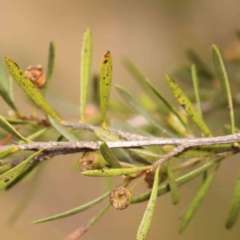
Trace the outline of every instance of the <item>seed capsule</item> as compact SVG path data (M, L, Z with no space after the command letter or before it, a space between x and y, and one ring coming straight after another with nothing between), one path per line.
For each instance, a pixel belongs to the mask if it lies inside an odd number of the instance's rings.
M106 161L99 152L93 151L89 152L85 152L81 158L78 161L82 166L81 170L84 171L95 169L101 169L107 166L109 164Z
M41 65L37 65L36 67L30 66L29 66L25 72L26 75L29 79L36 87L40 89L43 88L46 82L46 78L44 72L43 74L43 69Z
M122 210L127 208L131 202L131 198L132 196L131 192L127 189L123 187L118 187L120 188L115 189L110 192L109 198L111 205L115 208L119 210Z

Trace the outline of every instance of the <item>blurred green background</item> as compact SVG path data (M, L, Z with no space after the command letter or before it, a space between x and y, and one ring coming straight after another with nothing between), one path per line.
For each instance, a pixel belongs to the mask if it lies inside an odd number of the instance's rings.
M136 84L122 64L122 58L127 55L161 90L166 88L164 74L170 73L183 62L187 62L184 52L189 47L194 48L207 61L211 60L210 48L212 44L216 44L222 49L235 40L234 31L240 27L240 2L236 0L230 1L223 0L217 1L192 1L188 0L164 1L151 0L143 1L77 0L29 1L31 0L14 1L0 0L0 54L2 61L6 55L13 59L24 69L29 65L41 64L46 67L49 40L56 41L57 56L54 76L49 91L49 95L61 98L76 106L79 102L79 83L80 49L83 33L88 26L92 30L93 40L93 54L92 73L98 73L101 56L108 50L112 52L114 64L113 82L124 86L129 90L136 94ZM82 177L79 171L71 170L72 159L77 159L77 155L68 155L50 160L42 176L32 200L27 208L17 222L10 224L8 220L10 215L26 193L29 183L21 183L7 194L1 194L1 212L0 216L1 232L1 239L18 240L62 239L78 227L84 226L91 217L96 214L103 204L98 205L87 211L71 217L39 225L30 225L31 221L61 212L78 206L100 195L104 189L100 179ZM197 191L201 183L201 177L181 188L182 199L178 206L172 206L169 194L159 198L155 215L148 239L181 240L204 240L208 239L219 240L236 240L240 238L240 220L231 231L225 230L224 226L236 179L237 179L238 159L230 159L223 163L203 203L184 233L180 235L178 231L178 219L180 215L186 208ZM110 210L82 239L88 240L115 239L135 239L136 232L147 203L142 203L130 207L124 211ZM33 107L26 103L24 95L16 85L15 89L17 103L26 115L31 115ZM70 120L77 120L79 116L77 111L64 109L60 114ZM9 107L1 100L1 114L5 114ZM140 193L143 189L138 188L134 194ZM113 90L112 98L116 97L116 91Z

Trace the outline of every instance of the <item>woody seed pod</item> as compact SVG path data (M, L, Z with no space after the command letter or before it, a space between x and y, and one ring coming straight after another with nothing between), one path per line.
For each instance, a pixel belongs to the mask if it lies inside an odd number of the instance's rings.
M127 208L131 202L131 198L132 196L131 192L127 189L123 187L118 187L120 188L115 189L110 192L109 197L110 202L113 207L119 210L122 210Z
M82 166L81 170L84 171L95 169L101 169L107 166L109 164L106 161L99 152L93 151L91 152L85 152L81 158L78 161Z
M43 74L43 69L41 65L37 65L36 67L30 66L29 66L25 72L26 75L29 79L36 87L40 89L43 88L46 82L46 78L44 72Z

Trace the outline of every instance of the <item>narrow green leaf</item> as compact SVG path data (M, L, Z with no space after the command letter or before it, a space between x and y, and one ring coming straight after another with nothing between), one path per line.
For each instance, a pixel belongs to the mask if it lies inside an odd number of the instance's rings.
M84 33L83 37L81 53L81 78L80 85L81 83L80 92L80 111L81 121L84 121L84 114L87 98L88 87L90 78L90 74L92 57L92 37L90 29L88 28Z
M47 74L46 79L46 84L45 84L43 92L43 95L44 97L49 87L52 77L54 69L55 59L56 51L55 44L52 40L49 45L48 60Z
M227 100L228 108L230 115L232 131L232 134L236 133L235 132L234 128L235 130L234 114L232 98L229 82L227 74L221 54L219 50L216 45L213 45L212 47L212 51L213 59L217 75L221 84L222 89L224 92Z
M186 158L203 157L207 157L212 156L217 154L226 152L235 151L235 149L233 145L229 144L223 144L221 145L208 146L198 147L193 147L182 152L175 156L177 158L183 158L188 159ZM162 147L162 149L164 153L168 153L172 151L175 147L176 146L165 145L167 146Z
M81 212L88 209L93 206L105 199L107 197L108 197L110 192L108 192L98 198L81 206L65 212L63 213L58 214L53 216L42 219L32 222L33 224L45 222L70 216Z
M187 127L186 123L182 117L179 113L169 101L154 87L148 79L145 79L146 84L149 86L149 87L157 96L165 105L169 110L175 114L175 115L186 128L188 128L188 125Z
M175 81L171 79L167 74L166 77L166 78L168 85L177 101L179 102L186 112L192 119L206 137L211 137L212 135L211 131L209 129L199 114L195 109L190 101L182 90L176 83Z
M100 68L100 106L102 122L102 126L105 130L107 127L106 120L106 116L108 104L110 96L111 89L112 75L112 57L109 51L102 57Z
M237 182L235 188L232 200L226 224L226 228L229 229L231 229L235 224L238 218L240 209L240 172L239 170Z
M2 84L0 80L0 94L1 96L4 100L9 106L10 108L16 112L18 112L17 108L16 107L9 94L5 88Z
M199 85L197 73L197 69L195 65L193 64L192 63L191 70L192 77L194 89L196 101L198 108L198 112L201 118L202 118L202 110L200 98L199 93Z
M152 220L156 205L157 199L158 188L159 180L159 176L160 166L158 166L155 173L154 181L151 193L151 196L146 209L140 225L138 229L136 240L142 240L146 239Z
M50 116L48 116L48 118L52 126L63 136L68 140L72 142L77 141L78 141L78 138L67 130L64 126L60 124L56 121Z
M8 122L4 117L0 116L0 127L1 127L8 132L14 135L15 136L16 136L26 142L31 142L30 140L24 137L9 123Z
M8 147L6 145L6 149L0 150L0 158L2 158L11 153L13 153L19 151L19 147L18 146Z
M24 161L8 171L1 175L0 176L0 190L4 189L5 188L9 185L24 171L27 166L28 165L29 165L31 160L36 156L44 150L39 150L39 151L33 154Z
M35 87L32 83L27 77L24 73L15 62L8 58L6 58L6 62L9 70L11 74L21 88L34 102L37 105L41 108L49 115L61 123L64 123L64 121L60 119L60 118L54 111L44 98Z
M14 103L14 93L13 80L12 76L9 76L9 95L13 103Z
M209 188L211 183L220 164L220 162L212 171L207 177L201 186L200 189L191 203L189 207L185 212L181 219L180 228L179 230L181 234L182 233L192 218L194 214L200 205Z
M223 160L223 158L218 158L214 160L205 164L197 169L194 170L176 179L177 186L179 187L190 181L200 175L204 172L217 164ZM151 191L147 191L147 192L140 195L132 199L131 204L133 203L137 203L145 201L149 199L151 194ZM169 183L167 184L165 184L158 187L158 196L162 195L169 192L170 190L170 188Z
M108 163L110 168L122 168L122 167L119 162L115 156L112 151L105 142L102 142L100 145L100 151L103 157Z
M110 177L117 176L126 175L139 172L142 171L144 171L148 169L152 168L152 166L144 166L146 167L142 167L126 168L121 168L109 169L91 170L82 172L82 175L86 176L101 177Z
M172 198L173 204L178 204L178 203L180 200L180 194L177 184L175 180L174 174L172 170L172 162L171 158L168 162L167 167L167 171L169 182L169 184L171 191Z
M8 80L5 73L2 60L0 62L0 81L1 85L3 85L4 88L8 93L9 89Z
M151 124L165 133L170 136L172 137L176 136L174 134L168 131L157 121L153 118L151 114L146 111L137 101L137 100L132 97L130 93L125 90L125 89L118 85L116 85L116 87L121 96L138 112L148 120Z

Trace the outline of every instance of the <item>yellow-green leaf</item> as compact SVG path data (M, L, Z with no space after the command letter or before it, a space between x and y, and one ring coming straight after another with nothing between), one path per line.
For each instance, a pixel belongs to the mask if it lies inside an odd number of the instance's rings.
M172 170L172 160L171 158L168 162L167 167L167 171L169 182L172 198L173 204L177 204L180 200L180 194L177 184L175 180L174 174Z
M37 105L41 108L49 115L61 123L65 123L64 122L55 112L52 108L47 102L44 98L35 87L31 81L29 80L25 74L19 67L15 62L10 59L6 57L6 62L9 70L11 74L21 88L34 102Z
M177 84L177 83L168 76L166 74L166 78L168 85L172 92L174 96L184 109L186 112L194 122L199 128L206 137L211 137L212 135L211 131L209 129L199 114L195 109L190 101L182 90Z
M140 225L138 229L136 240L142 240L146 239L153 217L155 210L157 200L158 186L159 180L159 176L160 166L158 166L155 173L154 182L151 193L151 197L150 198L146 209Z
M82 172L83 175L85 176L102 177L108 177L117 176L126 175L143 171L147 170L153 167L151 166L144 166L146 167L142 167L126 168L105 169L97 170L91 170Z
M183 126L187 127L186 121L184 121L184 119L171 103L156 89L148 79L145 79L146 84L149 86L149 87L158 97L172 113L176 114L175 115L183 125Z
M100 106L102 122L102 126L105 130L107 127L106 120L106 116L108 104L110 96L111 89L112 75L112 57L110 52L108 51L102 58L100 68Z
M0 190L4 189L6 187L12 183L25 169L32 159L36 156L41 152L44 150L41 150L33 154L21 163L16 166L8 171L1 175L0 176Z
M81 212L88 209L89 208L95 205L103 200L108 196L110 192L108 192L98 198L81 206L65 212L49 217L32 222L33 224L45 222L70 216Z
M3 129L12 134L15 136L16 136L26 142L31 142L30 140L24 137L9 123L8 122L4 117L0 116L0 125Z
M226 224L226 228L229 229L231 229L235 224L238 218L240 209L240 172L239 170L237 182L235 188L232 200Z
M122 167L119 162L115 156L112 151L105 142L102 142L100 145L100 151L103 157L108 163L110 168L122 168Z
M0 158L2 158L11 153L13 153L19 151L19 147L18 146L15 146L11 147L5 147L5 149L1 150L0 151Z
M222 89L224 92L227 100L229 113L230 113L231 126L233 135L235 133L235 129L234 114L232 98L229 82L227 74L221 54L219 50L216 45L213 45L212 47L212 51L213 59L217 75L220 81Z
M84 118L84 114L87 98L88 87L89 83L91 66L92 56L92 37L90 29L88 28L84 33L83 37L81 53L81 74L80 72L81 77L80 86L81 84L80 91L80 113L81 119L83 122Z

